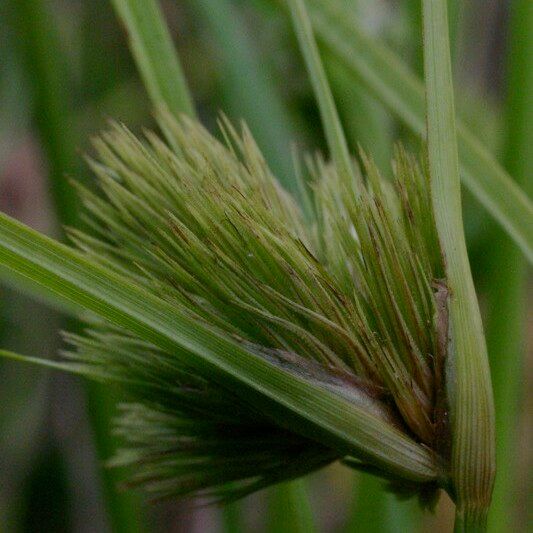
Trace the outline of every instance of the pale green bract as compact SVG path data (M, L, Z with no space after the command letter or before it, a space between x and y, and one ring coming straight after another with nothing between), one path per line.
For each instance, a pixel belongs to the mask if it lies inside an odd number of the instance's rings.
M338 176L334 167L319 157L307 159L312 178L308 193L313 205L312 218L306 217L274 178L246 127L239 133L224 119L221 128L226 143L219 142L195 121L184 117L179 122L164 113L159 116L166 142L149 131L142 142L119 124L95 141L97 157L89 162L99 180L99 193L79 187L89 231L70 230L71 238L91 261L109 268L167 302L190 318L237 342L250 353L360 405L376 417L433 451L436 472L445 472L448 439L442 371L447 320L445 312L446 285L431 207L427 174L403 149L396 150L393 184L383 180L374 164L362 153L364 172L355 172L352 182ZM285 479L295 478L341 458L354 467L374 471L405 491L426 491L438 481L418 486L388 472L367 457L345 458L346 451L298 434L247 402L200 369L186 366L187 354L167 351L110 324L94 320L83 335L67 335L73 369L101 380L119 383L131 397L117 425L127 444L114 463L135 465L132 482L142 484L156 497L201 494L218 499L231 499Z

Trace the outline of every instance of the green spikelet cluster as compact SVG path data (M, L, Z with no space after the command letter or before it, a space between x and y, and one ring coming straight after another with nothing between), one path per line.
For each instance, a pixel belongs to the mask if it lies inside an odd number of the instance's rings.
M176 309L240 344L255 358L260 357L356 403L434 453L436 470L445 471L448 441L443 376L447 329L446 286L432 211L427 171L400 148L393 161L394 181L384 180L370 159L362 155L364 171L356 173L353 183L339 177L335 168L318 157L307 161L312 178L307 191L310 208L306 215L277 182L245 126L239 133L225 120L220 127L226 142L220 143L195 121L160 116L165 142L150 132L142 142L119 125L95 141L97 157L89 162L99 182L99 193L80 188L88 231L71 230L71 238L86 255L172 304ZM218 499L234 498L285 479L295 478L338 459L346 459L346 451L325 446L317 436L296 433L282 421L257 409L253 402L216 382L216 378L187 364L187 352L167 352L108 324L93 321L82 336L66 335L73 348L68 355L77 369L90 376L121 384L131 397L117 423L126 445L114 463L135 465L132 482L143 484L155 497L202 494ZM403 482L364 456L348 459L352 466L373 471L397 484Z

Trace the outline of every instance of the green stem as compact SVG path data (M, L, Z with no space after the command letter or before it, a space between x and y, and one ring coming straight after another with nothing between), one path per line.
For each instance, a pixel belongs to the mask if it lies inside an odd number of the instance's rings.
M458 531L484 531L494 481L495 463L494 410L488 360L480 313L469 264L462 222L458 151L455 127L455 116L449 44L446 0L423 0L424 44L424 59L426 82L429 166L431 178L431 191L437 229L445 263L445 274L449 291L448 306L450 325L446 375L451 427L452 448L451 453L451 479L457 507L456 511Z
M111 0L113 5L127 32L132 53L146 88L155 108L166 107L172 113L177 116L182 113L192 116L196 114L191 96L188 89L183 72L170 35L159 6L156 0Z
M485 533L487 526L487 509L481 509L477 507L475 508L469 508L462 511L458 510L456 513L454 528L454 533Z
M523 372L524 336L526 321L526 264L517 248L506 239L502 231L496 228L491 233L488 276L486 283L488 289L488 303L487 340L493 376L497 427L497 452L498 472L495 485L493 504L489 518L489 530L495 533L512 529L515 505L517 462L517 431L519 404L522 394ZM530 172L533 167L533 109L529 99L533 91L533 4L528 0L514 0L511 5L510 32L510 44L507 57L508 71L508 80L506 108L507 126L507 138L504 159L505 167L527 191L533 190Z
M39 0L18 0L12 3L15 23L18 29L27 65L26 72L33 91L34 110L41 141L49 167L48 177L54 205L59 221L62 225L74 225L77 221L78 208L76 194L66 178L67 173L73 174L77 172L75 153L75 137L69 113L67 86L67 77L64 71L66 59L62 53L55 25L43 2ZM140 502L130 494L126 495L119 493L116 488L116 473L102 468L101 475L106 505L113 531L135 532L141 530L139 516ZM86 389L89 412L97 450L99 458L107 459L114 446L110 436L112 411L109 399L105 393L90 386Z

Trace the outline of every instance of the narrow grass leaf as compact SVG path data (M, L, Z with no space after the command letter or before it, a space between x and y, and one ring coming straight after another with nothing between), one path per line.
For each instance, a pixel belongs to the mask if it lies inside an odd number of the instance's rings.
M266 62L262 60L260 51L250 37L250 32L241 13L229 0L206 0L202 2L191 2L192 9L197 12L199 21L204 22L213 45L215 56L218 60L220 82L228 107L228 114L246 121L273 171L284 187L298 198L300 192L294 178L294 171L289 147L296 138L291 120L290 111L281 96L281 90L274 82Z
M308 71L319 106L322 122L331 156L336 165L339 172L348 183L352 182L354 178L354 173L345 136L326 75L314 37L311 23L303 0L287 0L301 51L304 57Z
M289 147L295 140L289 109L281 97L280 88L276 86L268 70L268 64L261 60L260 53L250 36L244 18L236 7L229 0L206 0L201 2L191 1L191 8L198 13L198 19L205 24L214 49L214 53L220 70L218 74L229 112L234 116L246 121L278 180L301 204L305 204L305 184L297 180ZM295 481L272 489L276 502L282 501L285 496L298 501L298 505L284 507L285 515L285 523L294 523L294 530L305 530L313 525L313 517L307 517L304 511L310 505L298 497L303 492L299 482ZM242 530L242 519L243 511L235 503L224 507L222 511L226 531L236 531L240 523ZM277 513L271 504L269 514ZM284 497L277 497L278 492Z
M236 343L214 332L190 318L178 313L174 307L105 268L93 264L65 246L39 234L5 215L0 215L0 264L29 278L62 297L155 345L175 353L185 366L191 366L244 395L250 401L265 408L270 414L304 435L319 439L350 454L371 457L374 463L413 481L429 482L436 478L437 472L430 452L369 412L367 407L361 407L286 371L259 357L255 357Z
M70 98L67 89L69 74L67 67L68 55L64 52L56 22L50 9L49 3L38 0L33 1L19 0L11 2L18 34L26 59L27 79L31 85L36 122L48 169L48 184L58 222L63 225L73 225L78 221L79 205L75 191L68 182L67 174L72 175L80 168L75 149L77 132L74 123ZM103 491L106 510L113 528L118 532L124 531L133 532L142 530L142 525L140 501L134 494L121 494L115 489L116 473L102 469L99 473L100 487ZM87 383L86 390L88 413L98 455L102 458L107 456L112 445L110 401L104 391L95 389L92 383ZM24 289L31 288L31 293L41 299L43 292L32 290L36 287L23 282ZM17 283L22 279L10 275L10 281ZM53 298L52 304L57 308L57 299ZM58 229L63 234L63 227Z
M176 116L184 113L195 117L195 108L190 94L170 35L157 0L110 0L126 30L132 53L146 88L152 101L154 108L165 107Z
M518 458L520 445L518 431L520 404L523 398L523 380L527 309L527 264L514 244L508 241L500 228L495 228L488 243L488 275L486 281L488 296L487 342L493 379L496 413L497 441L497 462L498 468L488 526L489 531L496 533L510 528L516 516L517 503L516 496L519 469ZM530 102L533 89L533 5L529 0L516 0L511 3L511 15L509 21L509 45L507 49L507 73L505 167L530 195L533 188L531 172L533 168L533 107Z
M58 217L64 224L72 224L76 217L77 209L75 193L65 178L65 173L76 170L75 153L75 137L69 117L69 96L65 89L66 66L54 20L43 1L35 1L21 0L12 2L13 22L19 37L18 43L25 59L27 79L30 84L40 140L45 151L49 166L48 177L50 184L50 191Z

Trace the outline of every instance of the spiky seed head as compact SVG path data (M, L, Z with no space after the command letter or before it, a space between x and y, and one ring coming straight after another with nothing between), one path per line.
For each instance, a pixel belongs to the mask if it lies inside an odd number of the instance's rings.
M443 265L432 215L427 170L399 147L393 161L394 181L384 180L369 156L361 154L363 168L350 183L339 177L335 167L319 157L308 159L313 215L304 217L298 204L279 186L245 125L239 133L226 119L221 120L222 144L194 120L159 116L165 141L148 131L142 141L118 124L94 142L98 157L89 161L100 186L96 193L79 186L88 231L71 230L71 237L84 253L169 302L184 313L239 342L246 350L345 396L362 402L376 415L435 452L436 462L446 462L448 441L443 377L447 329ZM344 456L343 452L296 433L186 363L187 355L162 351L123 330L94 321L82 336L66 336L75 349L68 354L90 375L123 385L132 401L123 406L117 429L128 444L113 462L135 466L132 482L142 484L156 496L203 494L218 499L232 499L273 483L303 475ZM375 472L399 485L402 481L368 462L368 458L350 458L350 465Z

